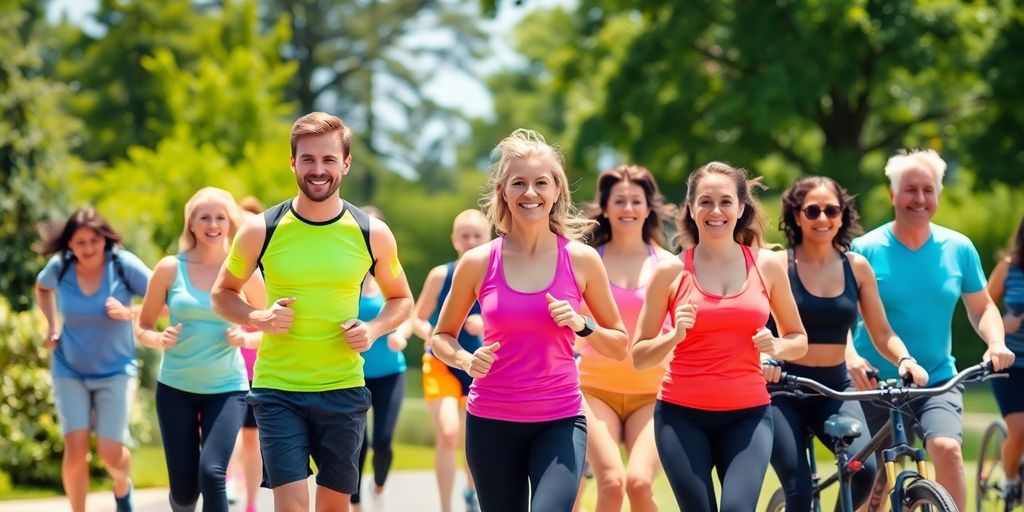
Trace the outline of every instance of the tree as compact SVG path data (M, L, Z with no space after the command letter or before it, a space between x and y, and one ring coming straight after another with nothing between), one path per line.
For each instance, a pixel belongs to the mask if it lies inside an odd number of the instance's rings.
M0 9L0 31L8 36L0 38L0 161L0 284L0 295L7 297L16 312L31 307L35 276L43 260L29 249L38 241L40 224L59 219L62 213L60 206L66 196L66 174L82 165L70 155L70 139L79 133L80 125L60 108L61 101L67 96L67 88L43 76L43 48L48 45L49 37L41 8L33 2L7 2Z
M271 23L283 17L291 21L292 39L285 47L285 57L298 63L296 80L289 89L289 98L298 102L301 113L322 110L338 113L354 128L369 152L362 160L369 165L363 175L362 197L374 197L379 181L377 169L403 170L425 176L435 190L446 184L450 175L438 153L452 144L446 141L462 121L459 114L428 99L425 88L432 75L441 72L461 71L475 76L470 65L483 53L486 43L485 34L480 30L473 5L453 0L369 0L361 2L336 2L328 0L268 0L266 17Z
M879 171L883 157L902 146L938 146L949 136L951 123L972 114L986 99L986 83L977 71L997 32L991 21L1004 14L1007 4L857 0L752 2L708 0L693 2L623 2L616 0L583 0L576 9L573 25L578 34L571 47L580 49L575 59L559 58L562 48L548 48L547 69L566 102L572 162L593 167L594 152L610 145L628 159L647 165L661 175L675 179L708 160L723 159L766 173L778 183L804 173L826 173L859 192L882 180Z

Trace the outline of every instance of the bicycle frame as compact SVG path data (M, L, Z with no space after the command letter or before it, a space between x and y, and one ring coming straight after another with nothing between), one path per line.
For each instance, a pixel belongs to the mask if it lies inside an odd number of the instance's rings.
M886 478L886 492L890 500L881 502L881 510L886 510L888 505L894 510L900 510L904 499L904 489L915 481L928 478L925 450L910 446L902 413L895 404L904 403L916 397L933 396L943 393L969 378L980 377L982 381L992 373L991 363L986 362L967 369L937 388L913 388L891 387L873 391L836 391L812 380L786 375L780 381L784 393L794 396L806 396L799 388L809 389L818 394L835 399L864 401L877 400L892 404L889 422L874 436L866 446L851 459L842 441L836 443L835 451L838 472L813 487L815 512L820 512L820 491L839 480L841 510L853 512L852 490L849 485L848 463L852 460L864 460L876 452L891 439L891 447L881 450ZM916 464L916 470L905 470L896 475L896 462L903 457L912 458ZM817 478L816 468L811 451L813 445L809 443L809 455L813 478Z

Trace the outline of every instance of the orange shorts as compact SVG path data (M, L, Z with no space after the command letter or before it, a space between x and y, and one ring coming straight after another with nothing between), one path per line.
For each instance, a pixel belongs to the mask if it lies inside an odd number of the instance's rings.
M582 390L584 397L588 402L592 400L598 400L610 407L617 415L624 423L632 414L641 408L650 404L654 404L657 398L657 393L645 394L629 394L617 393L589 387L583 387Z
M422 359L423 397L428 401L446 397L458 398L461 403L465 402L468 392L469 384L465 383L456 376L451 368L430 353L424 353Z

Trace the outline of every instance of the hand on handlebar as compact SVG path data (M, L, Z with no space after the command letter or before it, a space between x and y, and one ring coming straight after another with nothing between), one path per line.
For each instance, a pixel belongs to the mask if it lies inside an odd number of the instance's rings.
M848 355L846 362L847 368L854 385L858 391L867 391L877 389L878 383L876 378L878 370L872 366L867 360L859 356L852 355Z

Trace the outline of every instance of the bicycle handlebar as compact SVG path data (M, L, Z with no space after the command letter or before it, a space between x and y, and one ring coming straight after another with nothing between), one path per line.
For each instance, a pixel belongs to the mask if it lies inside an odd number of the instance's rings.
M772 396L779 395L788 395L797 396L806 395L803 391L805 389L830 398L847 401L868 401L872 400L905 401L915 398L936 396L944 393L961 383L985 380L995 375L990 361L986 361L979 364L966 368L940 386L932 388L886 387L880 389L867 391L837 391L814 380L783 373L778 383L768 385L769 391Z

